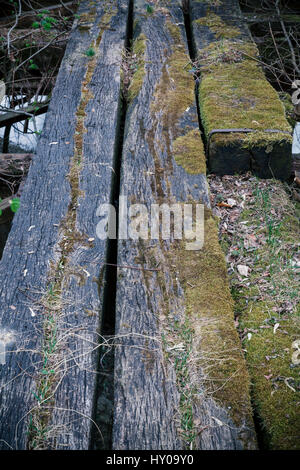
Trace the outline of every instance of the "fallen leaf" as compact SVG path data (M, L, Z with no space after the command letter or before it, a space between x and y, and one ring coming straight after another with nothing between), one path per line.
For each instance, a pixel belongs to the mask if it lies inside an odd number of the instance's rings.
M272 374L268 375L264 375L264 376L267 380L271 380L269 379L274 375Z
M248 277L248 275L250 268L248 266L244 265L237 265L238 272L243 276Z
M236 200L232 198L228 198L227 201L228 204L232 207L237 206L237 204Z
M34 317L36 315L34 311L31 307L29 307L30 313L31 311L31 316Z

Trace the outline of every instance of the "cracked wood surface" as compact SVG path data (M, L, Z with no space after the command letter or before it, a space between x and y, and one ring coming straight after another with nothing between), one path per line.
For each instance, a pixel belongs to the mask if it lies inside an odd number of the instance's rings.
M97 281L105 258L106 244L96 237L95 231L98 220L96 210L100 203L109 202L119 106L121 52L124 44L127 16L127 2L112 2L108 4L113 10L107 12L107 2L99 2L92 8L87 1L81 4L79 12L81 19L71 36L59 73L39 145L28 175L21 199L21 210L16 214L1 262L1 338L6 344L6 362L1 368L0 448L25 449L28 445L28 423L32 410L38 409L35 396L43 359L38 352L43 346L43 310L39 302L49 287L49 271L62 258L63 242L67 235L63 220L68 214L74 193L72 178L68 177L72 169L80 105L84 102L82 136L82 155L79 179L78 199L72 207L76 210L75 235L81 234L68 257L61 283L63 293L61 301L63 306L59 320L60 329L58 357L61 367L53 402L49 401L49 424L51 431L46 445L60 448L77 449L88 448L95 383L99 317L101 310ZM96 56L90 59L86 56L85 51L98 41ZM108 13L111 17L110 28L101 26L101 21ZM81 27L82 18L93 22L90 28ZM84 93L93 98L84 100ZM91 68L91 60L96 64Z

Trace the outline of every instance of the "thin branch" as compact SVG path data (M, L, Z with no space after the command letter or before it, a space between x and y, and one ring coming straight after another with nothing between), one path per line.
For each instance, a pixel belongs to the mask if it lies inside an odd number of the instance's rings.
M10 29L7 34L7 42L8 52L8 56L10 56L10 35L13 30L17 26L18 22L18 20L22 12L21 0L18 0L19 6L19 10L17 14L16 15L15 22L13 26Z
M288 33L286 29L285 24L281 17L281 14L279 6L279 1L281 0L276 0L275 6L279 21L286 40L288 44L290 50L292 63L297 73L300 75L300 69L298 66L296 59L294 48L291 41Z
M27 62L40 53L45 49L51 45L56 39L64 34L65 34L65 30L57 35L49 42L43 47L37 51L28 58L21 63L15 70L14 68L14 74Z

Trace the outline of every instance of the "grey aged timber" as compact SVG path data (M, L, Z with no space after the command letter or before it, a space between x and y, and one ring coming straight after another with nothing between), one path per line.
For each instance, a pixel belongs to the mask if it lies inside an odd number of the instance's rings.
M0 308L1 327L0 336L2 344L6 344L5 364L1 364L0 449L24 449L34 446L38 438L30 421L46 419L48 432L45 437L45 448L88 449L95 380L99 316L101 301L99 297L99 274L105 258L105 242L98 239L95 232L97 222L96 209L101 202L109 203L119 109L121 52L124 44L128 5L126 1L96 2L96 6L89 6L90 2L84 0L79 9L80 20L73 30L59 74L36 155L32 163L21 199L21 208L15 217L1 263L0 283L1 287ZM51 291L49 276L54 287L59 281L62 293L59 299L61 305L57 321L59 330L57 334L57 383L52 384L53 395L44 404L37 385L41 383L45 354L44 321L51 310L44 311L42 299ZM67 228L71 210L76 212L74 226ZM89 58L85 53L91 46L97 54ZM71 250L64 253L64 241ZM79 176L75 171L77 162L80 169ZM73 160L76 153L79 162Z

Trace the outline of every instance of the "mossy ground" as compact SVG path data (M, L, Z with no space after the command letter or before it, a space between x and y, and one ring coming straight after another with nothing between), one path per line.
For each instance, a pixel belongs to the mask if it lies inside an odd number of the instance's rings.
M261 429L263 447L273 449L299 449L300 422L299 418L300 406L300 363L294 360L298 349L293 347L294 341L300 338L299 277L299 262L298 243L300 231L299 222L294 204L290 199L283 184L275 180L261 180L247 177L241 181L234 177L227 177L218 186L214 197L228 195L244 206L234 209L221 209L222 244L227 255L232 293L235 303L235 314L252 383L252 399ZM249 266L249 272L246 277L239 274L238 265ZM238 189L234 190L238 182Z
M196 21L206 26L215 34L217 40L199 52L198 60L201 65L201 80L199 88L199 98L203 123L207 135L212 129L237 128L250 128L261 132L247 134L217 135L212 138L222 145L231 140L242 140L245 147L256 146L263 146L283 140L291 142L291 136L283 133L263 133L267 129L277 129L284 131L291 132L291 128L285 117L284 107L273 87L269 84L259 63L259 57L257 47L247 38L240 34L237 38L238 28L227 24L219 17L211 13L206 17Z

